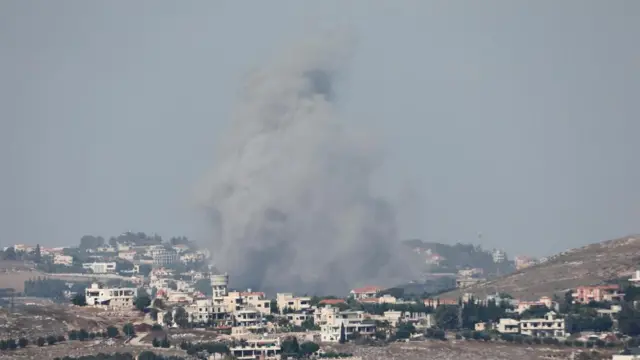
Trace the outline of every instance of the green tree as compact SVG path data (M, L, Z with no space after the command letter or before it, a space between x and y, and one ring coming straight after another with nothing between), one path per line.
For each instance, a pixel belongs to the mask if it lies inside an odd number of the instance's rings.
M181 307L177 307L173 316L173 320L179 327L183 327L183 328L187 326L189 321L188 320L188 314L185 309Z
M68 333L69 340L77 340L78 338L78 332L75 330L73 330Z
M319 345L313 342L307 341L308 342L304 342L299 346L300 350L299 351L301 355L306 356L313 354L319 350Z
M35 263L40 264L42 261L41 249L39 244L37 244L34 254L34 261Z
M40 337L36 340L36 344L40 347L44 346L46 341L44 338L45 337Z
M128 323L124 325L122 329L124 334L127 336L131 336L135 335L135 330L133 324L129 323Z
M153 352L149 351L144 351L140 353L137 358L139 360L158 360L158 358Z
M135 307L140 311L142 312L143 311L151 304L151 300L149 296L145 292L140 295L137 296L134 302ZM140 291L137 292L140 294Z
M158 348L156 347L160 347L160 342L157 338L153 338L152 342L152 346Z
M73 305L80 306L86 306L87 304L85 295L81 293L77 293L72 299L72 301Z
M78 340L83 341L87 340L89 338L89 334L86 329L81 329L78 333Z
M27 347L29 342L28 341L26 338L20 338L18 342L18 344L20 348L24 348Z
M57 340L57 342L63 342L67 340L65 338L64 335L58 335Z
M51 335L50 334L47 338L47 341L48 345L53 345L57 342L57 338L55 336Z
M119 332L117 328L113 326L109 326L108 328L107 326L107 337L111 338L115 338L118 337L119 333Z
M346 341L346 333L344 325L344 323L341 323L340 333L339 342L340 344L344 344Z
M164 348L168 348L170 347L170 343L167 337L168 336L165 336L161 343L161 347Z
M168 327L172 325L173 321L173 315L171 311L167 311L163 316L163 323Z
M621 311L617 315L618 323L618 327L621 332L626 335L631 336L636 336L640 335L640 312L631 306L627 304L623 304Z
M8 247L3 253L3 259L6 260L17 260L18 258L17 254L14 248L15 247Z
M295 336L291 336L284 339L281 344L281 351L283 355L287 356L296 357L299 355L300 351L300 347L296 337Z
M7 341L5 340L0 340L0 350L6 350L8 347Z
M17 348L17 344L15 340L13 339L8 339L7 341L7 345L8 349L13 350Z
M442 306L438 306L434 315L437 327L442 329L449 330L456 329L458 326L458 306L448 305L444 305Z

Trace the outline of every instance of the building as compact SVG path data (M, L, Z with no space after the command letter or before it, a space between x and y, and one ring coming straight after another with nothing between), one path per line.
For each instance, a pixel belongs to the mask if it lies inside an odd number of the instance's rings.
M572 294L574 303L588 303L592 301L599 302L607 301L611 302L616 301L621 301L624 296L619 285L612 284L612 285L584 286L578 287Z
M233 312L233 322L234 326L247 328L250 329L257 329L262 328L262 318L261 314L257 311L248 309L244 309L237 311Z
M395 326L400 322L411 323L416 323L426 321L429 325L434 324L434 318L433 314L429 314L422 312L396 311L385 311L383 315L383 319L389 322L390 325ZM432 327L428 326L426 327Z
M82 266L85 269L90 270L94 273L96 274L113 273L116 271L116 262L94 262L90 263L83 263Z
M359 300L370 298L377 297L382 289L376 286L365 286L367 287L357 288L350 291L350 297L351 295L354 299Z
M149 251L150 255L153 260L153 265L163 265L172 264L178 261L178 255L176 251L172 249L167 249L163 247L158 247Z
M201 300L197 300L185 307L185 309L188 314L190 323L210 324L224 325L228 326L232 325L230 319L230 315L226 310L226 306L219 304L215 304L212 299L203 299Z
M376 330L375 321L365 318L363 311L344 311L342 312L335 312L331 319L320 326L321 330L321 342L339 342L341 334L343 330L347 341L355 332L363 336L371 336L375 334Z
M501 263L505 261L506 259L506 253L503 251L498 249L494 249L492 253L492 258L494 263Z
M563 318L558 318L555 312L551 311L546 314L544 318L536 319L528 319L520 320L520 330L521 334L536 337L565 337L569 335L567 332L568 327L567 324L567 320Z
M501 333L506 334L516 334L520 332L520 321L514 319L506 318L501 318L496 326L496 330Z
M532 266L536 264L537 262L535 259L527 256L516 256L514 260L515 260L516 271L517 270L521 270Z
M211 275L210 279L210 283L212 287L213 293L213 298L222 298L227 296L228 289L229 275L225 273L223 274Z
M280 312L284 313L286 308L293 311L298 312L312 308L311 307L311 297L295 297L290 293L278 293L276 297L277 305Z
M134 250L129 250L125 251L121 251L118 253L118 257L121 259L126 260L131 262L134 261L135 256L136 258L137 252Z
M482 278L468 277L457 277L456 280L456 287L459 288L466 288L485 281L486 279Z
M636 270L632 277L630 278L629 279L629 283L633 286L639 286L640 284L640 270Z
M279 339L250 339L241 345L230 348L230 353L235 359L242 360L252 360L256 359L269 360L279 360L281 357L281 345Z
M67 255L55 254L53 260L54 264L57 264L69 266L73 264L73 257L69 255Z
M441 305L458 305L459 303L459 299L453 298L427 298L429 299L424 299L424 304L425 306L435 308Z
M217 302L222 302L227 308L227 312L241 311L239 310L246 309L253 310L266 315L271 314L271 301L265 297L264 292L253 292L249 289L245 292L231 291L226 296L220 299L218 297ZM216 300L215 296L213 300Z
M303 312L301 313L292 313L286 314L286 317L289 322L290 323L296 326L302 326L302 324L306 321L310 319L313 320L314 317L313 314L307 312Z
M137 288L111 288L105 287L97 283L94 283L85 290L85 294L87 305L92 306L100 306L112 309L122 310L134 308L134 300L137 295Z
M540 300L534 301L519 301L517 305L516 310L520 314L529 309L533 307L540 307L544 306L551 310L558 310L559 304L551 299L550 297L544 296L539 299Z

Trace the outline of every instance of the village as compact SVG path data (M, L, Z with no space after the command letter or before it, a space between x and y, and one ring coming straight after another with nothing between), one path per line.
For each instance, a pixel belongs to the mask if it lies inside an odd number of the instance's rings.
M209 264L209 251L198 250L191 242L179 240L167 243L142 245L125 241L104 245L99 241L93 244L87 239L79 248L43 249L39 247L15 246L2 252L34 265L28 270L5 269L5 274L23 274L46 268L58 270L25 280L24 292L9 296L4 294L3 308L12 308L21 302L35 307L34 298L48 298L78 314L88 311L120 325L115 331L77 328L57 333L44 333L36 339L21 338L26 332L17 333L5 332L7 338L0 339L0 353L12 352L14 356L23 348L51 344L47 339L54 334L59 345L65 341L121 338L124 343L151 350L173 349L185 355L204 355L212 359L228 357L239 359L278 359L292 357L358 357L359 349L388 346L398 343L469 341L490 344L508 344L514 347L539 346L556 347L569 354L588 354L592 352L608 356L599 358L627 359L639 344L635 336L640 335L634 309L640 294L640 270L620 284L587 285L536 299L515 299L508 294L499 293L480 298L464 292L467 282L457 280L456 285L463 295L458 297L447 297L446 293L404 297L399 289L370 286L354 288L347 294L325 296L285 293L268 294L250 289L233 289L233 274L220 273ZM458 278L471 278L478 272L471 269L461 269ZM336 346L351 346L352 352L341 352Z

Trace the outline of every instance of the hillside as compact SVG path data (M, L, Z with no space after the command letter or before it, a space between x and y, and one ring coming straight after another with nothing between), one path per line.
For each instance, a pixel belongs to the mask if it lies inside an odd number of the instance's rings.
M504 292L524 300L533 300L542 296L565 291L580 285L593 285L624 277L630 276L640 265L640 234L589 245L580 248L569 250L551 257L544 263L471 287L442 294L439 297L457 297L464 293L470 293L480 297L499 292Z

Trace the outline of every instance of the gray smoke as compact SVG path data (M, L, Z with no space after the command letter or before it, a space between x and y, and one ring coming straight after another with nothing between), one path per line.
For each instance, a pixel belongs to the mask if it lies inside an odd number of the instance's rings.
M398 244L393 210L387 202L373 195L370 188L373 173L380 159L368 138L360 133L348 131L336 112L334 86L350 56L351 42L325 38L318 42L304 44L250 75L233 117L231 127L222 139L215 168L207 182L206 202L215 231L211 241L214 259L218 268L229 273L233 287L260 289L268 292L285 291L314 294L343 294L353 287L365 285L388 285L411 276Z

